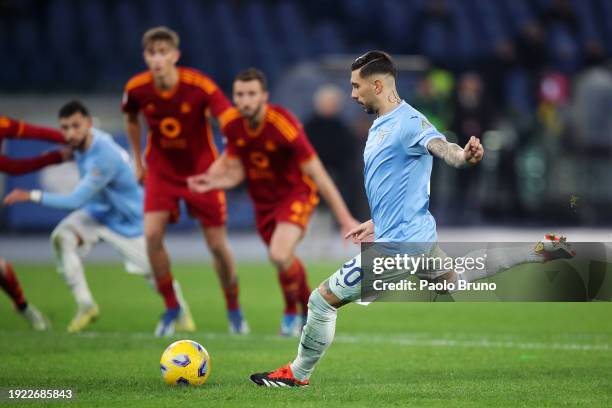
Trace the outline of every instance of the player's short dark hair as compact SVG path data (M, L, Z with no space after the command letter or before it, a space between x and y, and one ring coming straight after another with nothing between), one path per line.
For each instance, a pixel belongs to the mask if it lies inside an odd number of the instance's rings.
M72 100L61 107L58 114L58 118L66 118L71 116L76 113L80 113L84 116L88 117L90 116L89 111L85 105L81 101L77 100Z
M234 81L240 81L245 82L254 80L260 82L263 90L267 92L267 80L265 74L261 71L255 68L250 67L238 73L234 79Z
M361 67L360 76L364 78L376 74L388 74L396 78L397 74L394 63L390 55L384 51L375 50L370 51L355 59L351 66L351 71L359 70Z
M165 26L158 26L150 29L145 32L142 38L142 45L144 50L152 43L156 41L165 41L169 42L172 46L178 49L179 48L180 40L179 36L176 32L169 28Z

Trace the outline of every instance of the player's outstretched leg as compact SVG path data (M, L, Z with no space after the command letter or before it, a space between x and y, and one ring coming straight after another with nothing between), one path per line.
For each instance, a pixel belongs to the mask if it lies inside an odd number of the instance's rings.
M0 258L0 286L7 294L11 299L18 313L26 319L35 330L47 330L51 327L50 323L42 313L32 304L27 301L24 295L18 280L10 263L5 261L1 256Z
M230 334L239 335L245 335L249 333L250 329L247 321L242 312L239 301L239 286L234 259L228 244L226 228L222 226L214 227L206 227L202 224L203 231L206 242L213 258L213 264L223 290L226 302L228 321L228 329Z
M566 259L574 257L575 253L565 238L554 234L547 234L544 239L536 244L535 247L529 246L522 246L503 248L484 249L471 252L466 256L475 258L480 257L486 254L486 267L483 269L470 269L461 274L457 275L458 279L464 280L467 282L472 282L492 276L518 265L526 263L538 263L545 262L557 259Z
M327 280L312 292L308 306L308 315L306 324L303 329L301 336L297 355L293 362L274 371L251 374L250 380L259 386L274 387L282 387L305 386L309 384L309 379L317 363L332 343L335 333L337 309L345 304L358 299L360 295L362 274L360 260L360 254L339 269Z
M79 332L85 328L99 316L99 309L92 295L87 283L84 273L82 262L77 251L82 242L82 238L66 223L62 222L52 232L51 239L58 270L63 276L76 301L78 308L77 312L67 328L68 332L74 333Z

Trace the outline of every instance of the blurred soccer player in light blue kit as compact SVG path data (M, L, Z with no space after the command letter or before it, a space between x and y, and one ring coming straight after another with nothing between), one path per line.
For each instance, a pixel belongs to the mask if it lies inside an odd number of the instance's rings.
M446 257L437 245L436 223L429 211L429 184L434 156L444 160L450 166L460 168L475 165L483 158L484 150L478 139L473 136L464 148L448 142L423 115L400 98L395 86L396 72L391 56L381 51L371 51L353 61L351 72L352 97L368 113L377 115L369 131L364 153L364 174L366 191L372 218L349 232L346 237L356 242L367 241L405 243L422 243L430 257ZM303 330L297 356L293 362L272 372L257 373L250 376L251 381L261 386L278 387L306 386L316 364L333 341L338 307L361 299L361 255L357 255L314 290L310 296L307 323ZM547 246L539 253L531 249L506 252L490 270L467 270L459 277L453 270L420 270L415 273L421 278L435 282L446 281L455 282L460 279L470 282L492 275L513 265L528 262L541 262L551 256L570 257L564 242L557 247Z
M74 156L81 178L74 190L66 195L36 190L30 191L15 189L4 200L5 204L30 201L52 208L74 210L53 230L51 239L59 271L64 277L77 302L78 311L68 327L68 332L80 332L99 316L99 310L86 281L81 258L99 241L106 241L122 256L127 272L144 275L152 287L156 287L147 255L143 233L143 193L130 166L128 153L116 143L110 135L92 127L92 120L86 107L80 101L72 101L63 106L58 114L61 131L68 144L74 149ZM172 334L175 329L194 331L194 325L187 306L182 298L178 284L175 280L174 286L179 298L181 317L175 327L173 322L160 321L155 333L159 336Z

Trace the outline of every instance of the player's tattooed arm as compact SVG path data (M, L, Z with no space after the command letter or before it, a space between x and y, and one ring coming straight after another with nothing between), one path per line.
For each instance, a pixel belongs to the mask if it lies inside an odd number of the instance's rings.
M484 153L483 147L478 138L472 136L466 145L463 149L458 145L447 141L441 138L435 138L428 142L427 147L431 154L445 161L450 166L457 168L461 168L473 166L482 160Z

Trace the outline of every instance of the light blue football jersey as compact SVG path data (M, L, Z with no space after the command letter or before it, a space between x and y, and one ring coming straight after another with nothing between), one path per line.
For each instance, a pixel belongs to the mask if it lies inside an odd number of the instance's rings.
M137 182L129 161L129 155L123 148L116 143L110 135L97 129L92 129L94 139L88 149L84 152L75 151L74 155L81 179L73 191L68 194L62 194L43 192L41 204L49 207L72 210L83 209L97 221L112 230L126 237L135 237L143 234L143 189Z
M403 100L400 105L393 110L377 118L370 128L364 152L364 175L366 191L375 228L375 241L380 242L435 242L437 237L435 220L428 209L429 201L429 187L433 158L425 146L432 138L445 138L427 120L423 115Z

